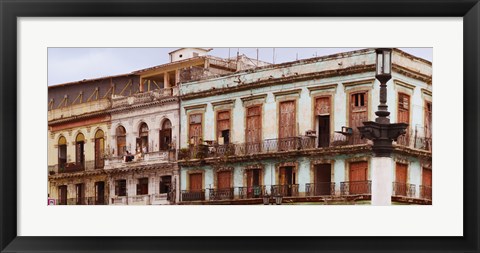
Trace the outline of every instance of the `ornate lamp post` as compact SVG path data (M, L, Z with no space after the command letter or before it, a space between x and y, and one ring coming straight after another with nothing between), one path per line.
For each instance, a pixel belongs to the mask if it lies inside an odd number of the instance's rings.
M386 48L376 49L376 78L380 83L380 102L378 109L375 113L377 117L374 121L363 122L363 126L358 128L362 135L362 138L366 138L373 141L372 147L374 155L371 162L372 198L372 205L391 205L393 163L391 156L393 148L392 141L397 139L401 135L405 134L408 124L404 123L390 123L389 113L387 103L387 82L391 79L392 57L392 49Z

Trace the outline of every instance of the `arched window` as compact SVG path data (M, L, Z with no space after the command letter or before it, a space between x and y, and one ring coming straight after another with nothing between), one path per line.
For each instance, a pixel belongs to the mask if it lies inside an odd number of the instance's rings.
M104 133L102 130L98 130L95 135L95 167L98 168L103 168L104 166Z
M119 126L116 128L116 132L117 150L117 155L119 156L123 156L126 152L126 131L124 127L123 126Z
M137 139L136 152L139 153L145 153L149 152L148 147L148 133L149 131L148 126L146 123L142 123L140 126L139 131L139 136Z
M172 128L170 120L166 119L163 123L162 125L162 129L160 131L160 150L167 150L171 147L172 135Z
M80 168L84 168L84 163L85 159L84 154L84 148L85 138L83 134L81 133L79 133L76 138L76 158L75 162L77 166L80 166Z
M67 142L65 137L63 136L61 136L58 141L58 165L60 169L64 169L67 161Z

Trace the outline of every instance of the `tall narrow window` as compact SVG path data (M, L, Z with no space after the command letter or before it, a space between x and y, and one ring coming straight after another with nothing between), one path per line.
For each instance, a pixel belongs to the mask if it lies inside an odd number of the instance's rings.
M148 178L140 178L139 180L138 178L137 191L137 195L147 195L148 193Z
M328 147L330 143L330 110L331 106L330 105L330 97L320 97L315 100L315 113L316 121L318 132L318 147Z
M402 93L398 93L398 117L397 122L400 123L405 123L409 124L410 114L410 96L406 94Z
M116 128L116 132L117 150L117 155L119 156L123 156L126 152L126 132L124 127L123 126L119 126Z
M85 204L84 200L85 200L84 190L85 192L84 184L82 183L80 184L76 184L76 204L79 205L83 205Z
M68 194L67 189L67 185L62 185L58 187L58 192L59 198L58 203L59 201L59 205L67 205L67 198Z
M80 168L84 168L84 163L85 159L84 154L84 148L85 138L83 134L81 133L79 133L76 138L76 166L79 166Z
M67 161L67 143L66 138L62 136L62 137L59 138L58 145L58 163L59 169L64 169Z
M432 130L432 103L430 102L425 102L425 120L424 118L425 126L425 137L430 138L431 138Z
M246 129L245 127L246 149L247 153L256 153L261 152L261 148L262 122L261 105L255 105L257 106L248 107L246 115Z
M104 166L104 133L102 130L98 130L95 135L95 167L98 168L103 168Z
M189 136L190 144L196 145L201 144L202 132L202 114L191 114L189 117Z
M118 196L125 196L127 195L126 180L122 179L124 180L116 180L115 183L115 195Z
M365 143L367 139L361 139L361 136L359 132L358 127L363 126L363 122L368 121L368 93L364 91L365 92L360 92L351 94L350 98L349 119L349 125L353 131L353 135L351 139L351 144L358 144Z
M295 105L295 101L286 101L280 103L279 122L279 138L281 138L294 137L296 134L295 129L296 131L296 121L295 112L296 110Z
M221 145L230 143L230 111L221 111L217 113L217 139L219 144Z
M148 135L149 129L147 124L146 123L142 123L140 126L139 131L139 136L137 139L136 152L139 153L148 153Z
M168 120L168 119L164 121L162 125L162 129L160 131L160 150L166 150L170 149L171 145L172 137L172 126L170 120Z

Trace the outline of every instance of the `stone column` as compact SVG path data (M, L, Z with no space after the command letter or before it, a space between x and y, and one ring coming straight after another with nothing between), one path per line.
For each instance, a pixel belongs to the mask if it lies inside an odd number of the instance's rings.
M372 181L371 190L371 204L379 206L391 205L392 187L393 175L392 171L393 167L393 159L390 157L373 157L371 160L371 183Z

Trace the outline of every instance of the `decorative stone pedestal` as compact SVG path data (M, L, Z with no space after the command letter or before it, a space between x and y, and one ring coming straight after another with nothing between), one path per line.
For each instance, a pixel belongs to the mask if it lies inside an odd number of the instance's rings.
M393 176L393 159L390 157L373 157L371 161L371 179L372 183L371 190L371 204L379 206L391 205L392 188Z

